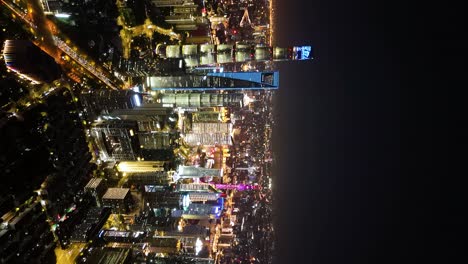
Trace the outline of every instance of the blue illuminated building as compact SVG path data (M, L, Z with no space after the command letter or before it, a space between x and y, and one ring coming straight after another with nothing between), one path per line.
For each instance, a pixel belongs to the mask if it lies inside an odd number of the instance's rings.
M279 89L279 71L266 71L264 72L209 72L203 75L195 74L189 74L181 76L159 76L147 77L146 82L146 88L150 90L199 90L203 91L234 90L264 90Z

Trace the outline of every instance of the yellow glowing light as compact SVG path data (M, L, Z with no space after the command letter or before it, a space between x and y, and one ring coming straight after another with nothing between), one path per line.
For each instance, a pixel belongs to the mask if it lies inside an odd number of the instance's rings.
M120 163L117 167L118 170L121 171L125 171L129 169L128 165L125 163Z

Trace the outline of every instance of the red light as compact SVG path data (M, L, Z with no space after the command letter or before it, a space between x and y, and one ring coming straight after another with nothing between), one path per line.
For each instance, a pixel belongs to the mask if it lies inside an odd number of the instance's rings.
M233 30L233 33L236 34L238 32L235 30Z

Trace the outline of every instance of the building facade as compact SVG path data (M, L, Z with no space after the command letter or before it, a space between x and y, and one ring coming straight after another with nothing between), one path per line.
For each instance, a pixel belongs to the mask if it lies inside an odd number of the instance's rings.
M138 129L136 121L126 120L105 120L94 123L90 132L99 151L99 158L103 161L113 161L138 160L140 146L136 133Z
M221 106L242 107L243 105L244 95L241 93L230 93L226 94L206 93L200 93L194 92L192 93L165 93L161 95L159 100L163 104L173 105L175 107L210 107Z
M131 205L132 199L130 192L130 189L126 188L108 188L106 192L102 198L104 208L105 207L110 207L114 213L127 213L129 210Z
M145 85L147 89L156 91L159 90L178 90L201 91L210 91L231 90L235 91L250 90L265 90L278 89L279 85L279 73L276 71L270 72L264 71L266 72L209 72L203 75L195 74L189 74L181 76L155 76L147 77Z
M80 101L84 111L88 120L93 121L97 119L101 115L109 115L112 111L122 109L132 109L141 106L143 100L142 95L131 90L96 90L91 92L83 93L80 96Z

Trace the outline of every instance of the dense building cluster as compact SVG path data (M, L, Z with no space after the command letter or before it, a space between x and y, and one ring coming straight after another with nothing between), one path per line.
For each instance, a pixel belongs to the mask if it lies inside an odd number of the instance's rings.
M271 107L275 89L279 87L279 73L273 69L273 60L310 58L308 45L287 49L271 47L269 40L269 1L249 0L239 2L219 0L198 1L188 0L118 1L102 0L92 1L72 0L2 1L2 27L0 40L3 44L0 71L0 169L2 178L0 204L0 263L271 263L274 238L271 215L271 135L274 124Z

